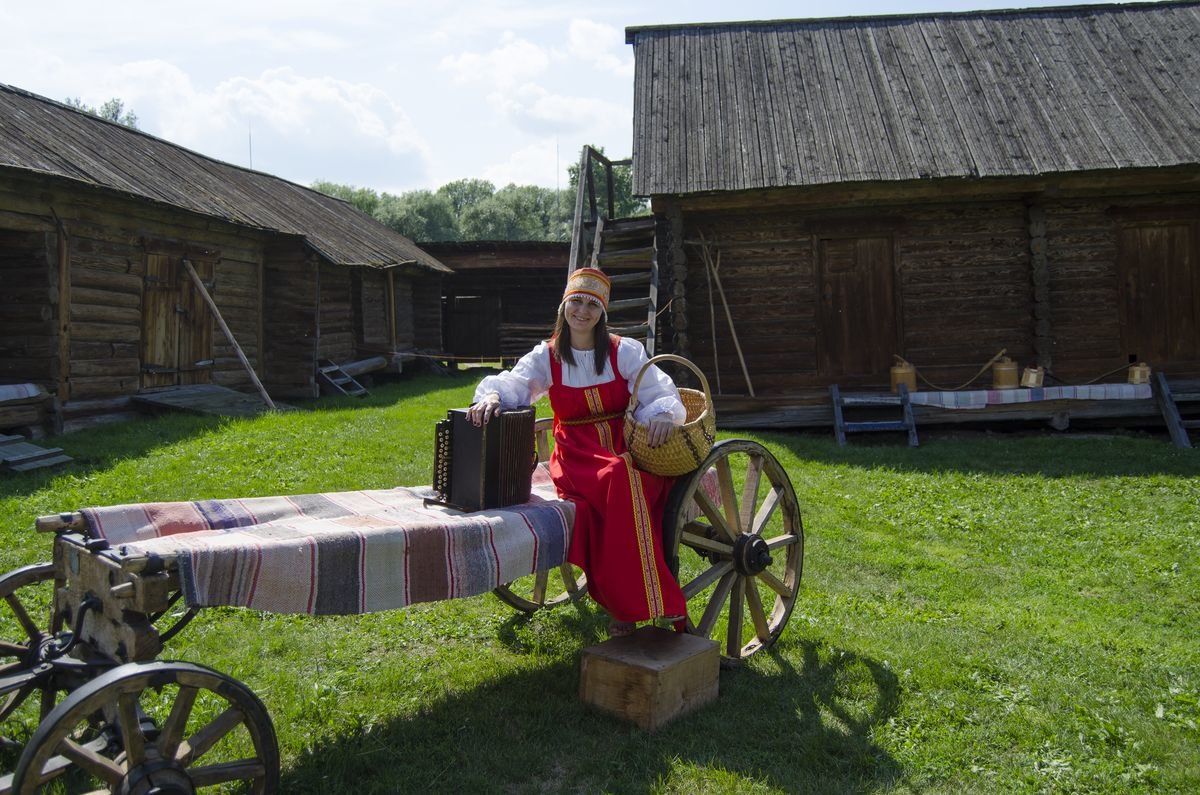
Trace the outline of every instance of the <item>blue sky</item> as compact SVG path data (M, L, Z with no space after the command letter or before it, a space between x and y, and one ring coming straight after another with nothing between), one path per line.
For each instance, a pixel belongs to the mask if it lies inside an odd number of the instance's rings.
M0 81L57 100L75 96L94 106L118 96L138 115L140 129L209 156L307 184L318 178L395 193L439 186L457 178L480 177L501 186L510 183L566 187L566 169L586 142L601 145L614 157L630 154L633 58L623 34L627 26L717 21L916 13L1068 4L1060 2L981 0L842 0L838 2L710 2L706 0L613 1L600 3L373 0L165 0L122 0L118 3L0 0L0 27L8 32L0 56Z

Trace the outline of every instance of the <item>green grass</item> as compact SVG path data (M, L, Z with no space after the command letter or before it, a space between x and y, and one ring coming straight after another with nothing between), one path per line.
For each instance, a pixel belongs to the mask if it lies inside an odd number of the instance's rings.
M717 703L649 735L586 709L577 698L580 651L603 637L604 616L586 601L526 619L489 595L357 617L306 618L226 609L204 610L161 656L203 663L244 682L266 702L280 739L285 793L505 792L1191 792L1200 788L1200 455L1145 436L925 434L918 450L875 439L838 449L825 435L730 433L767 444L788 470L800 500L807 537L803 590L782 641L738 670L723 671ZM233 421L167 416L55 438L76 461L62 470L5 476L0 482L0 571L50 557L50 539L32 532L34 517L92 504L325 491L429 483L432 464L432 425L449 407L466 405L475 376L418 377L375 389L366 401L324 400L313 411Z

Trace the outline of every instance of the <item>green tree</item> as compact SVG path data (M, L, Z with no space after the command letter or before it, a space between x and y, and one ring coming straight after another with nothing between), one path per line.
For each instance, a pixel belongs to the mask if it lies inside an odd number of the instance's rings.
M126 109L123 100L114 97L106 101L98 108L86 104L78 97L69 97L64 100L66 105L100 118L119 123L134 129L138 129L138 116L130 109Z
M311 185L312 189L330 196L344 200L366 214L375 216L381 203L381 196L372 189L338 184L323 180L318 180Z
M461 179L446 184L437 190L438 194L445 196L450 201L455 217L461 217L466 209L492 197L496 191L494 184L489 181L478 179Z
M451 202L446 196L427 190L415 190L396 196L385 193L381 196L380 204L375 213L375 217L390 228L416 242L455 241L462 239L459 229L459 219L455 216Z

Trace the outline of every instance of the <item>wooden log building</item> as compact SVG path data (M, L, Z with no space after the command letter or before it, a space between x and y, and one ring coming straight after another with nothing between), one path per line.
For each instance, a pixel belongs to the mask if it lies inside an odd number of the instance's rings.
M0 383L37 385L55 397L51 425L69 429L131 412L131 398L141 390L181 384L212 383L250 392L255 388L232 343L219 328L188 271L189 264L205 286L235 340L273 398L315 397L317 360L347 361L382 353L395 360L414 349L441 349L440 291L446 267L405 238L342 201L267 174L217 161L126 126L106 121L20 89L0 84Z
M1002 349L1023 366L1041 365L1057 382L1124 381L1129 363L1143 361L1177 379L1200 377L1200 3L1166 2L1002 11L637 27L626 29L636 60L633 155L634 193L647 196L666 227L674 350L695 360L727 397L726 405L794 408L789 424L829 423L829 386L887 390L894 355L904 356L933 385L959 385Z

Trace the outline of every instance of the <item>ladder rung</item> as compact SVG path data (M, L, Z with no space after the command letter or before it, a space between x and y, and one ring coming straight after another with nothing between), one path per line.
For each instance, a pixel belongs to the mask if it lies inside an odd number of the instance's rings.
M843 406L895 406L902 405L902 401L899 395L885 394L859 395L853 395L841 394L841 402Z
M1191 429L1192 428L1200 428L1200 420L1182 420L1180 424L1182 427Z
M608 309L609 314L631 309L647 309L651 304L649 297L632 299L626 299L610 302Z
M866 421L844 422L844 430L848 432L871 431L893 431L908 430L908 425L902 421L881 421Z
M610 281L613 285L629 285L650 284L650 271L637 271L639 272L612 274L609 275Z

